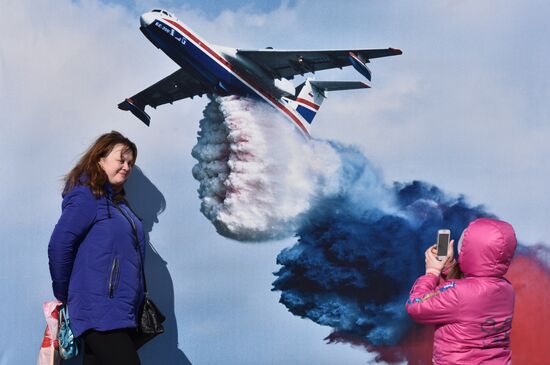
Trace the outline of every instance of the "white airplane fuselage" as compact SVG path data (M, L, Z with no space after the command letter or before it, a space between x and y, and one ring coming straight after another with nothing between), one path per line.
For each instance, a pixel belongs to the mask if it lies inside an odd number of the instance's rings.
M260 67L239 54L235 48L212 46L202 39L188 27L177 19L169 14L156 11L143 14L140 19L141 25L140 29L147 38L181 67L210 85L218 93L222 95L239 95L261 99L272 106L287 118L306 136L310 136L310 123L320 106L310 102L297 100L294 94L294 86L291 81L284 79L274 79ZM295 108L297 102L303 113L301 114ZM311 115L310 122L302 114Z

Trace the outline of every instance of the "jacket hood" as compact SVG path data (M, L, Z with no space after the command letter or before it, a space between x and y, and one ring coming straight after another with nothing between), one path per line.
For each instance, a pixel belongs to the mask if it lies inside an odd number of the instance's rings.
M459 254L459 265L461 270L466 276L487 277L502 277L507 271L515 252L517 241L513 228L509 223L489 218L480 218L470 223L463 234L462 245Z

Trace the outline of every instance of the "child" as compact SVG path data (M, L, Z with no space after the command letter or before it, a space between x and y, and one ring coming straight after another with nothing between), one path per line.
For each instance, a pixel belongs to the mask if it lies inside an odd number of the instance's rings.
M514 291L511 284L503 277L507 271L514 254L517 244L515 234L511 225L505 222L489 218L480 218L470 223L464 232L459 243L459 267L464 277L444 280L440 275L445 265L453 259L453 242L450 243L449 254L445 260L438 261L432 245L425 253L426 263L426 274L417 279L410 293L410 297L406 304L406 308L412 319L421 324L435 324L433 363L437 365L456 364L511 364L510 336L514 303Z

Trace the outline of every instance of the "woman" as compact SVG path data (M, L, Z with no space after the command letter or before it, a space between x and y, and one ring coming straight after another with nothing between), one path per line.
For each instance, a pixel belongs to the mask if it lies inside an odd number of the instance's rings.
M85 153L73 169L66 175L61 216L52 234L48 247L49 265L55 298L67 304L71 322L71 328L75 337L83 336L85 342L84 365L141 364L137 353L136 332L136 319L144 298L142 268L145 251L144 235L140 220L131 210L125 200L124 184L132 171L137 155L136 145L117 131L113 131L99 137Z
M514 230L510 224L494 219L482 218L471 222L464 232L459 243L459 257L458 262L462 274L456 278L444 280L440 275L447 263L453 259L452 240L449 254L445 260L438 261L433 245L425 251L426 265L426 274L417 279L413 286L406 307L412 319L423 324L435 324L433 355L433 363L438 365L455 364L511 364L510 336L514 304L514 288L503 276L507 271L514 254L517 244Z

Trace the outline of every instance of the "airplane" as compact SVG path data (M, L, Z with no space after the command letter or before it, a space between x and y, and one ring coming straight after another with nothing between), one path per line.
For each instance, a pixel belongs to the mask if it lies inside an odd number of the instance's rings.
M200 37L168 11L161 9L154 9L141 15L140 20L140 30L155 46L161 50L180 66L178 70L147 88L118 104L119 109L131 112L149 127L151 118L145 111L146 106L155 107L182 99L211 93L219 95L240 95L263 100L287 117L306 137L310 136L312 122L326 96L326 91L360 89L371 87L364 81L319 81L309 78L296 87L291 80L296 76L334 68L342 68L351 65L370 82L372 74L366 64L372 59L403 54L401 50L392 48L382 49L314 50L281 50L270 47L251 50L218 46L210 44Z

